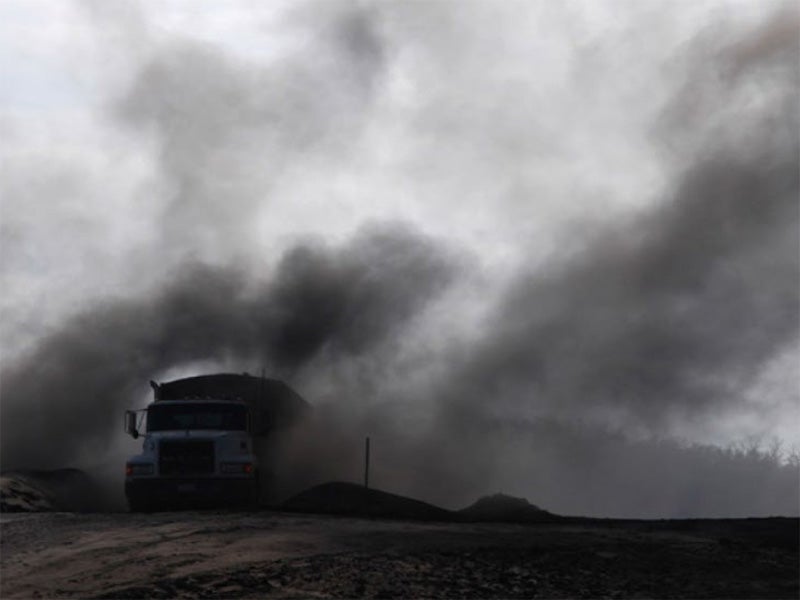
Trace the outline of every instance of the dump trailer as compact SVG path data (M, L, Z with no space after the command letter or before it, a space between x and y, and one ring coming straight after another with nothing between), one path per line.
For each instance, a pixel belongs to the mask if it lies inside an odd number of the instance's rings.
M286 384L278 380L244 374L223 373L190 377L163 383L151 382L153 401L145 409L125 411L125 431L135 439L143 437L142 451L126 462L125 492L131 511L144 511L191 506L212 505L231 506L257 504L271 471L270 438L298 422L309 411L309 405Z

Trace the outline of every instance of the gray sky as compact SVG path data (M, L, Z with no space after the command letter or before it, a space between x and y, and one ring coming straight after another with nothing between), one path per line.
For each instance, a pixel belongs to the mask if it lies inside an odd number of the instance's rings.
M325 336L279 351L273 342L298 324L271 313L252 318L264 336L278 336L265 351L235 336L239 322L223 319L226 335L201 337L208 350L192 354L126 333L118 338L169 359L154 376L178 375L204 368L258 369L263 363L292 380L314 401L346 392L360 406L398 404L413 423L458 423L472 432L477 397L496 399L479 417L588 422L638 440L663 438L712 445L775 437L800 447L797 366L797 202L798 10L793 2L413 2L86 2L7 0L0 5L0 194L2 358L4 368L47 367L79 327L96 327L98 339L115 334L97 323L148 328L183 295L217 293L189 273L198 265L221 272L210 277L246 288L234 309L260 311L264 303L330 310L329 288L308 286L321 278L341 293L335 320L320 326ZM25 401L8 384L15 374L5 376L3 404ZM203 319L222 313L206 306Z

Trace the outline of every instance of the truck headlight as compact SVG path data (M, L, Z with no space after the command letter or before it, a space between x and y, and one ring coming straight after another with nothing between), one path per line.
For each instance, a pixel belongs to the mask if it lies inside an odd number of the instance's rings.
M154 474L154 464L150 463L127 463L126 466L126 476L150 475Z
M221 473L232 474L253 474L253 465L249 463L221 463L220 467Z

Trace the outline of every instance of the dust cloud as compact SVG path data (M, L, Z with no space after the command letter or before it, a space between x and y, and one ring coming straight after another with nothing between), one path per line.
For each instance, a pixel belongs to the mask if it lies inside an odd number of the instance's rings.
M110 300L79 314L46 339L32 353L3 370L2 453L4 464L39 468L56 466L63 461L72 461L90 451L103 451L120 432L113 426L147 381L170 366L214 359L269 366L290 380L298 367L322 352L347 357L363 355L406 324L453 276L446 255L438 251L433 241L401 228L384 226L366 230L340 249L310 243L290 249L267 282L254 285L248 273L190 264L156 295L140 299Z
M292 10L287 24L305 43L267 67L251 64L208 45L174 38L144 59L132 82L107 110L117 130L148 132L155 146L159 179L154 257L145 250L130 258L156 273L149 288L91 300L40 335L31 348L2 362L2 468L78 466L116 447L122 409L142 403L148 380L202 363L218 369L260 371L284 379L317 407L318 420L288 440L283 471L296 474L285 489L335 478L358 478L364 435L374 439L374 486L456 508L494 490L520 495L553 512L607 516L745 516L798 513L797 465L753 446L736 450L706 443L693 433L754 408L746 391L773 360L797 354L800 244L798 214L798 13L785 5L748 27L701 30L663 59L666 75L651 112L632 116L632 130L647 120L647 149L661 165L666 184L657 189L657 198L625 211L589 201L580 219L570 212L540 241L541 228L507 229L515 257L496 273L476 234L447 235L447 223L464 224L463 211L481 206L472 194L478 181L510 181L513 186L487 190L509 199L512 214L520 196L549 193L569 203L572 175L555 174L539 189L524 178L525 165L550 160L568 164L573 127L587 126L577 106L556 112L558 127L545 123L518 98L497 107L498 89L477 89L458 107L443 84L406 101L416 146L438 171L409 159L390 178L364 173L367 192L391 196L396 181L439 181L426 192L450 196L422 219L369 219L334 240L319 236L284 236L260 247L251 225L259 214L272 226L291 227L277 197L288 189L367 162L365 155L386 153L375 131L395 141L386 95L402 90L403 70L412 62L425 74L452 61L454 90L473 75L480 84L513 71L515 46L489 48L470 19L492 14L504 28L515 20L478 2L457 17L440 5L395 6L330 3L324 11ZM335 204L309 204L319 224L342 217ZM565 72L578 90L593 80L580 63ZM642 196L653 193L631 172L632 188ZM432 151L421 140L430 134L445 140ZM514 93L536 98L536 86L527 83ZM796 389L786 392L790 410L796 403Z

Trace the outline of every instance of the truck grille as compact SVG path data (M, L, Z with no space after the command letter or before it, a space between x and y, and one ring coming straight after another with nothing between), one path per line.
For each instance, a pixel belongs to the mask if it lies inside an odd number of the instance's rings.
M160 447L159 467L161 475L188 476L210 474L214 473L214 441L186 440L161 440Z

